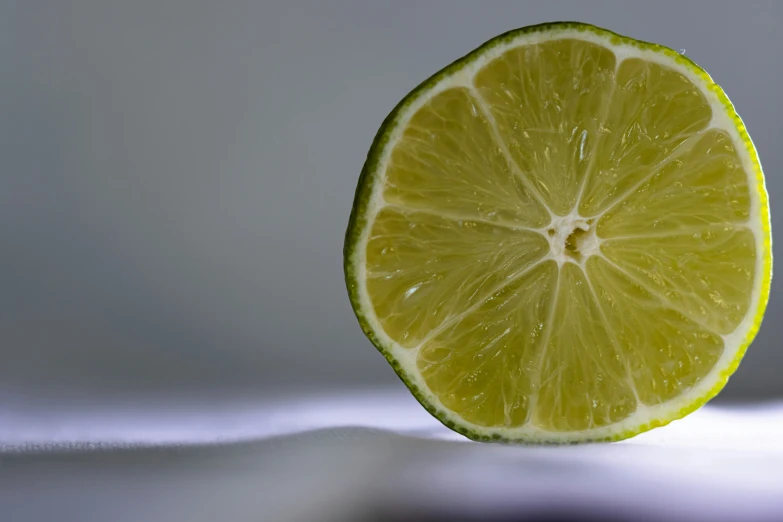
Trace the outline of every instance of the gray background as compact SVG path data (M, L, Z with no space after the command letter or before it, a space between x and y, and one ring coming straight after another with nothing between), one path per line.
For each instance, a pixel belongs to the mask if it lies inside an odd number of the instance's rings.
M748 126L766 171L773 212L773 229L783 226L776 205L783 195L781 74L783 2L653 2L382 2L31 1L5 2L0 5L0 387L5 401L34 397L53 400L185 394L264 396L273 388L339 388L364 385L395 385L396 376L359 331L344 289L340 252L357 178L375 131L395 103L427 76L502 31L553 20L580 20L687 51L728 93ZM723 397L759 398L783 395L781 332L783 280L775 279L765 324Z

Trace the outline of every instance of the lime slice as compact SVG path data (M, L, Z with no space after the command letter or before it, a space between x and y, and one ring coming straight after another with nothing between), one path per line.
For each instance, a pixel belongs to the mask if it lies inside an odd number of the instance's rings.
M752 142L728 98L701 68L675 51L580 23L557 23L524 28L497 37L425 81L396 107L378 132L361 175L345 242L345 273L351 301L363 329L424 407L449 427L473 439L539 442L619 440L670 422L697 409L722 389L758 330L768 298L772 265L769 209L762 171Z

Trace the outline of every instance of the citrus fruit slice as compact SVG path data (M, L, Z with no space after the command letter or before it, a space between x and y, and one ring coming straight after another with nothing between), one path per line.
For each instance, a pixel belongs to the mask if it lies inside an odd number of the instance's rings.
M345 272L350 299L363 330L426 409L451 428L475 440L563 442L623 439L683 417L719 393L759 328L768 297L772 264L769 210L763 175L754 146L727 96L700 67L673 50L579 23L556 23L524 28L501 35L434 75L409 94L389 115L375 138L361 175L345 242Z

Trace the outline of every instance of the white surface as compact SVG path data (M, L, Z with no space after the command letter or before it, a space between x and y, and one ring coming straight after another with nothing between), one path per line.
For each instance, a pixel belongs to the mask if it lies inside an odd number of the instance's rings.
M783 509L783 405L744 407L707 407L683 420L620 444L553 447L514 447L472 443L438 424L407 393L400 391L360 391L338 395L279 399L265 404L214 404L212 408L160 404L158 409L102 409L93 403L89 410L60 404L58 413L27 403L0 413L0 438L6 455L0 459L0 504L13 520L43 520L56 515L62 520L279 520L357 520L432 515L476 517L534 513L588 520L617 516L640 520L779 520Z
M470 442L462 436L448 429L426 412L401 385L398 389L366 390L338 393L282 396L264 401L216 401L210 404L203 401L172 400L168 403L159 401L153 409L149 400L140 400L138 407L132 402L120 406L114 403L102 405L99 399L91 398L88 405L73 399L59 402L30 400L12 401L7 396L0 399L0 452L42 451L94 444L125 447L174 445L179 446L249 442L315 430L349 427L358 427L392 431L399 434L421 436L431 439ZM746 451L766 451L783 456L783 402L743 406L706 406L693 414L664 428L653 430L620 444Z

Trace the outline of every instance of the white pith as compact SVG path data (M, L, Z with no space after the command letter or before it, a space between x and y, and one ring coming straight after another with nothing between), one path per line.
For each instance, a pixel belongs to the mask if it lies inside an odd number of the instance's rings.
M759 306L763 305L761 295L767 272L765 268L766 236L765 225L768 221L768 209L762 204L755 174L757 168L731 117L718 96L700 76L663 53L650 49L642 49L626 43L610 43L609 38L592 32L570 29L555 29L545 33L523 34L511 41L496 45L454 74L442 79L430 89L417 97L396 120L388 132L388 139L379 156L377 176L367 205L365 226L361 231L352 254L361 312L380 342L400 365L412 385L416 386L423 398L448 419L482 436L499 435L506 439L562 442L609 438L622 433L642 431L642 427L671 419L680 411L709 394L735 360L756 320ZM572 38L601 45L613 51L616 57L617 68L627 58L639 58L665 66L682 74L698 87L711 105L713 116L709 126L703 130L721 129L731 137L748 178L750 198L750 219L746 226L753 231L756 243L756 267L750 306L744 319L733 332L722 336L725 345L723 353L715 366L698 384L670 401L649 407L639 402L636 412L618 423L582 431L560 432L544 430L530 423L515 427L485 427L467 421L444 406L436 395L431 393L417 366L418 347L404 348L392 340L385 332L375 313L366 289L365 259L368 234L378 213L386 204L383 197L385 169L392 151L408 121L428 99L449 88L464 87L476 93L473 78L482 67L513 47L566 38ZM550 252L544 259L554 259L560 267L566 262L582 266L591 255L602 256L600 249L601 239L595 235L594 224L599 216L580 216L575 210L567 216L558 216L551 212L552 223L537 231L549 240ZM580 260L564 251L565 240L576 228L587 232L580 243Z

